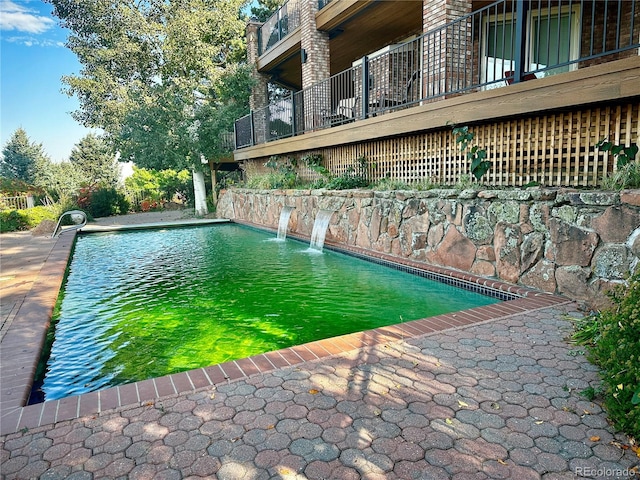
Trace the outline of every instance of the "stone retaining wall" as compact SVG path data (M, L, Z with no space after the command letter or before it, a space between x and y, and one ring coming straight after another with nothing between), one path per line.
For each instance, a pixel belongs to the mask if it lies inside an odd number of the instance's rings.
M613 285L621 283L640 261L640 190L617 192L596 192L561 189L530 188L521 190L464 190L395 191L259 190L233 189L222 192L216 215L277 229L281 208L286 205L294 207L287 231L310 237L317 211L323 209L334 210L326 237L329 241L460 270L566 296L596 308L607 303L605 292Z

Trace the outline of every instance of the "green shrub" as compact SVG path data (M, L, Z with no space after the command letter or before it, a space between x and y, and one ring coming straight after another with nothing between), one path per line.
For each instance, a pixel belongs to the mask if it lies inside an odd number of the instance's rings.
M229 188L233 186L240 185L242 182L242 174L241 170L231 171L232 172L218 171L217 174L217 178L216 187L218 192L221 190Z
M130 205L124 194L111 187L92 186L81 189L78 199L78 204L80 208L88 213L92 217L98 218L127 213L129 209Z
M59 208L55 205L51 207L39 206L25 210L24 211L28 219L29 228L33 228L37 226L44 220L48 220L57 221L59 217Z
M152 203L155 202L160 205L167 201L177 200L185 204L189 204L193 206L194 197L192 177L192 173L187 170L176 171L172 169L160 170L156 170L141 168L133 166L133 174L125 179L125 185L127 190L130 194L131 202L130 208L135 211L140 211L140 201L146 200Z
M412 188L418 191L425 191L441 187L441 185L435 182L433 179L429 178L425 178L412 185Z
M640 162L632 162L626 164L618 169L616 172L606 175L602 178L601 187L606 190L616 190L640 188Z
M6 232L10 232L28 230L29 228L26 215L20 213L25 211L23 210L20 211L16 210L5 210L0 212L0 232L4 233Z
M339 176L332 179L326 183L325 188L335 190L339 190L360 188L364 188L369 186L369 182L366 177L358 174L350 170L344 174Z
M576 342L587 346L589 360L601 368L603 400L610 418L618 429L632 436L640 437L640 267L630 278L627 286L613 289L610 295L613 303L612 307L589 317L577 324L577 330L573 337Z
M374 185L374 189L381 191L408 190L412 188L412 186L406 182L390 178L387 177L379 181Z
M331 172L322 164L323 158L320 154L315 153L313 154L308 154L302 157L301 160L309 169L321 175L325 182L331 180L332 176ZM322 184L324 185L324 181Z
M349 166L345 172L342 175L328 178L325 187L326 189L340 190L347 189L366 188L370 186L368 171L368 161L366 157L362 156L356 160L356 164Z
M92 193L90 214L94 217L103 217L112 215L125 214L128 212L129 204L124 195L113 188L100 188Z
M380 180L371 188L381 191L408 190L424 191L433 189L438 187L439 185L428 178L423 179L417 182L408 183L403 181L387 177Z
M57 221L59 215L58 208L54 206L52 207L38 206L24 210L7 210L0 212L0 233L9 232L30 230L40 224L45 219Z
M246 188L257 189L270 189L295 188L295 180L290 175L281 173L266 173L268 174L253 175L246 183Z
M470 171L477 181L491 168L491 162L487 160L487 150L476 145L470 147L469 144L474 140L475 136L474 132L470 132L468 126L458 127L454 126L453 133L456 137L456 143L460 145L460 150L463 151L467 150L466 156L470 163Z
M605 152L610 152L615 159L617 170L604 176L601 183L602 188L609 190L620 190L640 187L640 164L634 160L640 150L637 144L632 143L628 146L615 144L609 141L606 138L599 141L595 146L596 149Z
M266 188L280 188L287 189L294 188L297 183L297 160L294 158L282 159L278 156L272 156L264 165L272 170L274 172L266 175L267 181L271 186Z

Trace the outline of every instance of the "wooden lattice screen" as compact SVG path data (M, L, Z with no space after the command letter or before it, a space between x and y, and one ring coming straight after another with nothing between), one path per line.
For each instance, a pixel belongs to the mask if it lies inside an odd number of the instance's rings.
M640 144L639 123L640 101L627 104L586 108L577 111L555 112L528 118L520 118L470 126L470 130L476 135L472 144L486 149L492 167L481 181L486 184L501 186L521 186L533 182L547 186L597 187L604 174L613 172L616 168L614 159L610 154L595 150L594 145L605 137L617 144L626 145L633 143ZM322 149L297 155L301 157L308 153L321 153L325 166L336 175L342 174L361 157L365 156L370 166L370 178L375 182L386 177L403 182L414 183L429 179L442 185L453 185L469 172L468 160L457 146L451 128L401 137L389 138ZM304 180L314 180L318 175L302 167L298 175ZM267 159L260 159L259 164L263 164Z

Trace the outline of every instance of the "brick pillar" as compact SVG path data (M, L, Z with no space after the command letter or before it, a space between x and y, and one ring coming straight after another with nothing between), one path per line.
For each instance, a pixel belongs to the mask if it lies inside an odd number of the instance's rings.
M255 22L250 22L246 28L247 54L247 60L252 69L252 76L255 80L255 84L252 88L250 99L250 107L252 112L261 109L269 104L268 88L269 76L259 73L257 69L257 64L259 56L259 47L258 43L259 39L259 27L263 24ZM267 117L263 112L258 114L254 115L254 135L256 143L261 143L267 140Z
M471 21L466 25L454 28L449 28L438 30L437 34L425 36L423 45L424 87L424 95L429 96L441 94L447 91L455 90L463 86L464 78L472 79L472 65L466 60L473 50L473 40L471 36ZM471 0L423 0L423 33L431 32L473 11Z
M328 33L317 30L316 21L316 14L318 10L318 0L301 0L300 9L301 38L302 58L302 87L305 91L304 102L305 129L310 130L322 126L327 115L330 111L330 92L328 88L310 88L314 85L330 77L330 64L329 37Z
M250 108L254 110L268 105L268 92L267 85L269 80L269 76L259 73L257 69L257 64L259 56L258 37L259 27L263 24L255 22L250 22L246 28L247 52L248 63L252 68L252 75L257 82L252 89L250 100Z

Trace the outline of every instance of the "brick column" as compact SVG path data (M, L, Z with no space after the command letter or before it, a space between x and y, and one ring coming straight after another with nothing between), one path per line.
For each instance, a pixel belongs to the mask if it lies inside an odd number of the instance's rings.
M258 37L259 27L263 24L255 22L250 22L246 28L247 52L248 63L252 68L252 75L257 82L252 89L250 100L250 108L254 110L268 105L268 92L267 85L269 80L269 76L259 73L257 69L257 64L259 56Z
M428 35L424 36L423 53L423 67L424 95L429 96L443 93L461 86L464 78L472 78L472 65L466 60L473 48L473 40L471 36L471 25L470 20L468 25L457 28L440 29L435 35ZM423 0L423 32L425 33L433 31L471 12L472 4L470 0Z
M313 129L322 125L331 105L329 89L311 87L319 82L326 80L330 77L330 64L329 37L328 33L317 30L316 21L316 14L318 10L318 0L301 0L300 9L301 38L302 58L302 88L306 89L304 99L305 129Z
M259 48L258 44L259 34L259 27L263 24L255 22L251 22L246 26L247 58L255 83L252 89L250 97L250 109L253 111L266 107L269 103L268 88L269 76L259 73L257 68L257 64L259 56ZM261 143L267 140L267 119L265 114L258 114L254 116L254 136L257 143Z

